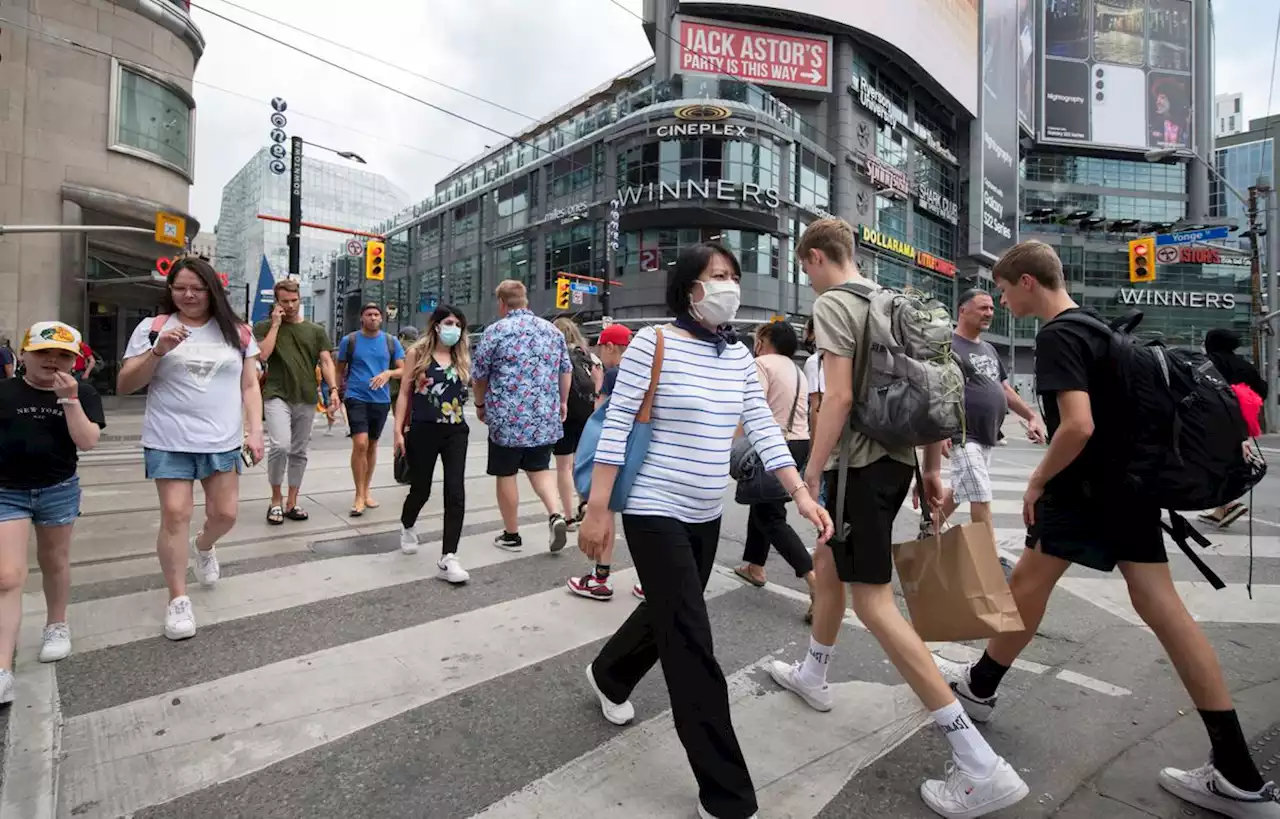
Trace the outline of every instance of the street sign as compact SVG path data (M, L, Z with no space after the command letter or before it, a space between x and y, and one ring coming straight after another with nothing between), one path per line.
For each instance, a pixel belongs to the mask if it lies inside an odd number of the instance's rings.
M574 289L572 292L572 303L579 305L583 304L584 300L584 296L583 291Z
M1158 234L1155 238L1158 247L1226 239L1229 237L1229 227L1223 226L1200 230L1188 231L1164 234Z
M349 256L360 257L364 252L364 243L357 239L349 239L346 244L346 251Z
M185 247L186 241L186 226L185 219L181 216L163 212L157 212L155 223L155 242L180 247Z
M578 294L598 295L598 285L591 283L572 282L570 286L571 291ZM574 303L581 303L580 299Z
M1157 249L1156 257L1158 262L1169 264L1178 262L1180 258L1179 247L1172 245L1166 245Z

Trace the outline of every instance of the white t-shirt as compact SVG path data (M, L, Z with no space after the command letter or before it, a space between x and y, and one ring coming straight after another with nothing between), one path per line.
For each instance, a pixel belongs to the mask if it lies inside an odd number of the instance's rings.
M821 366L821 361L822 353L820 351L813 354L808 357L804 366L804 371L807 383L809 384L810 394L814 393L825 394L825 373Z
M241 378L244 358L259 355L259 349L252 337L244 354L227 344L216 322L212 320L198 328L191 328L189 337L161 359L149 384L143 423L142 444L145 448L171 452L194 453L222 453L240 449L243 442L243 424ZM151 353L150 334L153 319L147 318L137 325L130 338L125 354L125 359ZM160 331L178 326L180 321L172 315Z

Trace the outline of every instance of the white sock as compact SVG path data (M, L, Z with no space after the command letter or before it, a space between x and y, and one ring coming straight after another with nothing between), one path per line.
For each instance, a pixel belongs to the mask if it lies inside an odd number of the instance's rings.
M978 732L958 701L954 700L947 706L931 713L931 715L950 743L956 763L965 771L976 776L984 778L990 775L998 764L999 758L983 736Z
M829 646L819 643L811 636L809 648L801 666L799 674L804 680L815 686L820 686L826 682L827 669L834 646Z

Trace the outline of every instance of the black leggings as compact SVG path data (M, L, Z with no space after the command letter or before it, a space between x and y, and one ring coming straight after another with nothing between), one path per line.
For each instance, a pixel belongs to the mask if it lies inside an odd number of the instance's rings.
M414 526L423 507L430 498L437 457L443 462L444 476L443 554L456 553L461 535L465 510L465 469L470 428L466 424L413 423L406 438L411 481L410 490L404 501L401 519L402 524L406 529Z

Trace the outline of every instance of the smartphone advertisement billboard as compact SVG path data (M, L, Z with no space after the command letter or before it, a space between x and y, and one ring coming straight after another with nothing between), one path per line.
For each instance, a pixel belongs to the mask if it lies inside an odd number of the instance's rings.
M1020 125L1030 133L1034 133L1035 91L1035 0L1018 0L1017 19L1018 34L1017 73L1018 90L1017 95L1018 117Z
M978 234L980 246L970 249L973 253L995 259L1015 244L1018 238L1019 86L1019 0L984 0L982 11L982 89L980 106L981 148L974 154L980 158L981 190L973 192L977 201L971 203L971 212L981 213L981 230Z
M1041 136L1045 142L1094 145L1135 150L1168 148L1193 149L1192 0L1044 0L1042 55L1043 90Z

